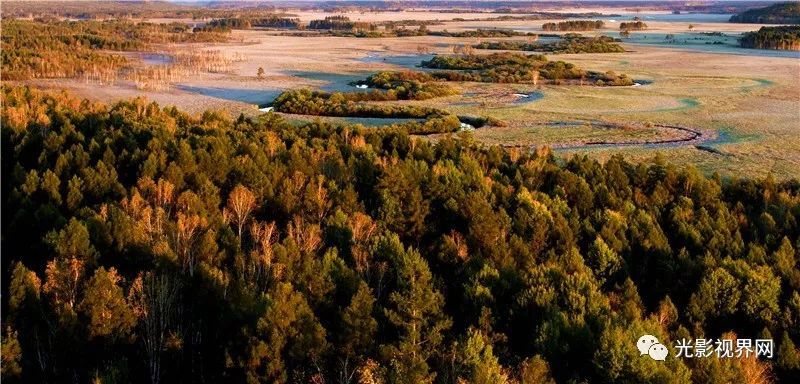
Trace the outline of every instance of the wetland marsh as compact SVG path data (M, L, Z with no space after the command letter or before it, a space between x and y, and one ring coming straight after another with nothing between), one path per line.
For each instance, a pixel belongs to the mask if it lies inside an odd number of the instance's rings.
M456 115L486 115L504 121L503 127L482 127L472 135L489 144L557 147L603 157L608 148L569 144L596 140L612 140L671 138L671 132L634 128L619 131L588 128L568 130L548 128L547 122L581 119L622 126L673 125L709 132L728 131L730 137L750 137L741 141L732 140L710 144L749 165L746 169L760 175L768 171L785 178L800 173L800 141L797 134L800 109L800 57L797 51L746 49L736 45L740 34L757 29L759 25L727 23L724 14L634 13L616 10L617 17L598 17L605 27L583 35L619 37L618 24L638 18L647 22L649 28L619 40L625 52L605 53L547 54L548 60L562 60L589 71L623 73L634 79L634 87L603 87L560 84L450 82L459 94L427 100L401 100L390 103L438 108ZM282 91L303 88L332 92L371 92L369 88L355 87L352 83L379 71L435 72L420 65L438 55L453 55L455 49L487 41L527 41L527 36L478 38L474 37L422 36L374 38L319 36L288 36L277 30L232 30L230 41L188 45L195 49L213 51L239 58L222 72L201 72L176 80L169 89L137 91L125 80L100 88L68 80L35 80L36 85L68 88L82 96L106 100L123 99L136 93L164 105L174 105L192 111L220 108L232 114L258 115L258 107L268 106ZM467 15L430 11L410 14L385 12L346 15L360 22L387 22L412 17L438 21L426 27L432 31L465 31L495 28L545 34L539 42L558 42L560 32L543 32L540 25L554 20L495 20L473 14L475 21L462 21ZM734 175L741 167L711 152L698 150L692 145L642 145L627 145L622 149L635 159L645 160L661 152L681 162L695 164L705 171ZM146 67L168 66L172 58L162 53L167 47L139 56ZM375 127L383 122L353 116L344 120ZM332 13L300 13L300 20L322 19ZM498 51L472 49L471 54L482 55ZM777 150L781 156L762 156ZM259 67L264 73L256 78Z

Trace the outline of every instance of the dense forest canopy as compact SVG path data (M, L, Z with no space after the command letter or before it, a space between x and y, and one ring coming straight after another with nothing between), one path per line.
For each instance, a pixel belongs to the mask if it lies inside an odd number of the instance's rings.
M761 27L758 31L748 32L744 33L739 40L742 47L748 48L788 50L800 51L800 26L778 26L776 27Z
M751 9L735 15L731 17L730 21L740 23L786 24L800 24L800 2L794 1L792 2L787 2L774 4L766 7L761 8Z
M377 130L323 123L289 124L271 112L255 118L232 118L214 111L195 116L138 99L105 105L32 89L2 88L3 382L117 382L514 383L664 383L797 382L800 363L800 270L798 266L800 194L799 181L719 179L690 168L678 168L659 158L637 165L615 155L602 164L581 154L563 160L544 148L531 152L478 145L468 133L427 142L393 129ZM640 357L632 343L644 332L665 340L685 338L775 338L776 358L689 359L669 358L664 363Z

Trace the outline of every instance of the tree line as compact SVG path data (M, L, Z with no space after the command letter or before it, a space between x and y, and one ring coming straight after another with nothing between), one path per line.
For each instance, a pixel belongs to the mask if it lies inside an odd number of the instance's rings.
M531 32L521 32L508 29L483 29L479 28L475 30L453 31L444 30L440 31L432 31L427 28L427 24L422 24L416 29L401 27L396 27L390 24L385 26L382 31L377 23L365 23L349 25L343 25L338 28L334 28L330 25L321 21L317 24L320 28L315 28L307 27L311 29L319 30L321 34L328 36L342 37L375 38L403 37L426 36L460 37L461 38L470 37L483 38L525 36L533 37L538 35ZM292 33L285 34L298 37L306 37L319 36L306 33Z
M185 3L149 2L124 2L102 1L89 2L73 1L44 1L30 2L8 2L4 8L3 17L23 18L30 17L53 17L83 20L123 19L152 19L156 18L167 19L184 19L199 20L215 18L231 18L240 16L244 13L249 17L270 17L274 16L287 17L297 16L277 11L273 6L263 6L256 7L245 5L237 7L207 7Z
M22 87L2 87L3 380L9 382L218 382L413 383L748 382L797 381L800 364L800 271L798 267L800 182L772 179L724 179L662 160L631 164L618 154L601 163L580 154L563 160L546 149L523 151L477 144L468 133L433 141L415 139L402 132L323 123L291 124L274 114L233 118L211 111L196 116L137 99L106 105ZM664 340L722 337L775 338L776 358L675 359L659 362L640 357L633 344L645 332Z

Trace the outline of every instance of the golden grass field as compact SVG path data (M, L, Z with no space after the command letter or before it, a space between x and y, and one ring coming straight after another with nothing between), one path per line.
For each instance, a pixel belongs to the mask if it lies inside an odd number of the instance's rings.
M458 84L463 95L411 103L435 106L460 114L495 116L509 123L507 127L481 128L472 133L476 139L489 144L524 146L548 145L557 148L558 154L586 153L601 160L617 152L637 160L648 160L658 153L679 164L693 164L705 172L718 172L725 176L762 176L770 172L782 179L800 176L800 62L797 57L777 57L709 52L681 48L625 43L626 53L549 55L550 60L565 60L590 70L602 71L613 70L650 83L639 87L539 86L528 84ZM481 40L430 36L398 38L301 37L278 36L274 31L233 31L233 42L201 47L243 57L226 73L203 73L180 80L171 89L163 91L141 91L123 80L112 86L99 86L74 80L42 80L34 82L40 86L69 89L79 95L108 102L141 95L162 105L173 105L194 112L210 109L226 109L231 115L260 113L255 105L267 103L283 90L298 87L346 87L347 82L379 70L397 70L419 61L418 52L449 53L454 45L473 44ZM645 127L647 123L692 127L707 133L708 141L699 144L713 147L715 151L697 149L694 142L683 145L589 147L577 144L600 140L619 141L671 136L679 133ZM499 15L425 12L350 13L351 19L365 21L413 19L445 20L455 18L485 18ZM534 32L547 20L537 21L475 21L449 22L429 28L454 31L479 27L521 28ZM754 24L695 23L694 31L737 33L760 28ZM688 23L648 21L650 28L646 33L687 33ZM542 97L537 100L521 103L512 93L531 93ZM302 21L326 16L318 12L298 14ZM609 129L594 127L591 122L611 123L623 128ZM606 33L616 32L618 23L607 22ZM255 77L258 67L264 67L266 75L261 81ZM564 126L553 123L576 121L582 123ZM161 50L168 52L179 47L165 45Z

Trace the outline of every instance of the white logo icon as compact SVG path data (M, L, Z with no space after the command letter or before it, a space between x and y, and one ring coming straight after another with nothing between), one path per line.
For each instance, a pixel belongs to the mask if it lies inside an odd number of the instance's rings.
M659 361L664 361L669 352L667 348L662 344L658 340L655 336L651 335L642 335L637 341L637 348L641 355L648 355L653 359Z

